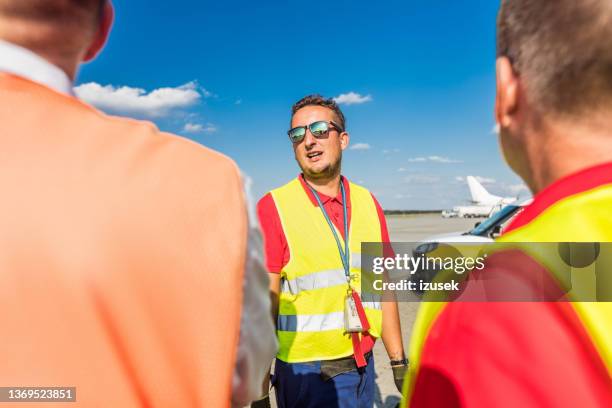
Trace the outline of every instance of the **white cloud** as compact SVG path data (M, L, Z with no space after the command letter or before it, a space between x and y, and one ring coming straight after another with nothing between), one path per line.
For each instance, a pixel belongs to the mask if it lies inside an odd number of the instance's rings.
M401 167L396 170L399 172L403 172L407 171L407 169L403 167Z
M192 82L173 88L167 87L155 89L149 92L143 89L124 86L116 87L112 85L103 85L93 82L80 85L74 89L77 96L87 102L103 110L153 117L165 116L175 109L186 108L195 104L203 97L213 96L210 92L198 86L196 82Z
M476 180L482 184L491 184L496 183L496 180L494 178L490 178L478 176L474 176Z
M518 195L523 192L529 192L529 191L528 187L524 184L515 184L513 185L509 185L505 186L505 189L514 195Z
M399 153L400 151L400 149L399 148L395 148L393 149L384 149L383 148L382 153L386 155L388 154L395 153Z
M433 156L421 157L410 158L406 161L411 162L426 162L441 163L445 164L454 163L462 163L462 161L458 160L450 159L450 158L432 155Z
M198 123L192 123L190 122L184 125L183 132L190 133L205 133L203 132L211 133L217 131L217 127L211 123L207 123L206 125Z
M372 147L367 143L357 143L348 148L351 150L368 150Z
M336 103L343 105L347 105L360 104L372 101L373 99L371 95L366 95L364 96L358 93L352 92L341 94L334 98L333 98Z
M436 156L429 156L427 159L432 162L441 163L460 163L462 162L458 160L454 160L446 157Z
M218 130L217 126L214 125L210 123L209 123L204 127L203 132L205 132L212 133L217 131Z
M496 179L478 176L474 176L475 179L482 184L492 184L496 183ZM466 177L461 176L457 176L456 175L455 180L461 182L466 182Z
M235 101L235 105L241 105L242 103L242 99L238 99Z
M200 91L202 92L202 96L206 98L216 98L219 96L215 94L202 87L199 87ZM197 83L194 81L185 85L194 84L197 89Z
M491 131L494 134L499 134L500 132L500 127L499 123L496 123L493 127Z
M184 132L191 133L198 133L203 131L204 126L201 124L192 123L188 123L184 126L183 130Z
M405 177L404 180L407 183L421 184L425 184L436 183L440 181L440 177L438 176L429 175L421 174L417 174L415 175L410 175Z

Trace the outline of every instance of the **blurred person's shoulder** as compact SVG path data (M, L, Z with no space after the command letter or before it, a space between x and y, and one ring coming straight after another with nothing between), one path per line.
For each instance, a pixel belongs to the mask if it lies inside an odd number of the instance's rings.
M71 140L76 143L85 143L100 148L97 158L103 159L105 154L114 153L127 161L137 161L143 166L161 166L171 173L188 177L191 182L217 178L224 175L239 176L239 169L233 160L223 154L184 137L159 130L155 124L146 120L140 120L107 114L77 98L57 92L44 86L19 77L5 75L4 81L8 82L8 86L3 86L3 90L13 91L15 103L25 105L26 115L44 125L45 129L53 130L55 135L69 134L73 136ZM182 182L178 178L174 182Z
M500 241L539 241L546 240L554 242L570 242L588 240L607 242L612 239L612 221L609 216L609 209L612 205L612 161L581 170L558 180L541 191L534 199L512 222L507 228Z

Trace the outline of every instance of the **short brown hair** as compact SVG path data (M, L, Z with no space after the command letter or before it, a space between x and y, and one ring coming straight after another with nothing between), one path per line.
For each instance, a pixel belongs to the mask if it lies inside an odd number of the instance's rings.
M528 99L544 112L551 112L564 115L575 115L599 108L605 105L612 105L612 3L608 0L502 0L500 12L498 17L497 50L498 56L505 56L509 58L513 66L525 85Z
M325 98L320 95L316 94L312 94L304 97L294 104L292 108L292 117L298 110L307 106L322 106L327 108L333 111L337 117L342 132L346 129L346 122L345 117L338 105L333 98Z
M49 21L57 22L59 24L73 23L78 19L85 17L93 17L97 19L101 18L105 4L108 0L0 0L0 15L44 22Z

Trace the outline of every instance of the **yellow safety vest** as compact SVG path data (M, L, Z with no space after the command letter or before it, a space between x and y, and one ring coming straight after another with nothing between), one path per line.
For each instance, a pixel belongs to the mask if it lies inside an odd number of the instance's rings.
M350 335L344 330L344 305L349 286L336 242L320 208L312 203L298 178L271 192L289 248L290 259L281 271L281 286L277 334L279 342L278 359L290 363L335 359L353 355L353 349ZM381 225L373 198L365 188L349 183L351 206L351 217L349 229L349 237L351 288L361 293L361 242L381 242ZM369 335L380 337L382 329L382 315L380 299L367 295L362 301L370 326ZM342 233L336 232L343 246Z
M606 184L563 198L547 208L529 223L501 237L499 242L612 242L612 219L611 215L612 203L612 184ZM612 302L571 302L572 306L612 377ZM421 355L431 328L447 303L443 302L424 302L420 307L413 329L409 352L410 366L407 379L404 384L403 401L402 406L409 406L420 366ZM602 264L611 265L610 253L603 253L599 256L608 258L601 260ZM611 284L606 282L608 289Z

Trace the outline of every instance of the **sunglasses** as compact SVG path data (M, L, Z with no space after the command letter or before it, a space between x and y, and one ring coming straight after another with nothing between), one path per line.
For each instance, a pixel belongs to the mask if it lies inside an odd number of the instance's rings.
M301 142L304 138L306 134L307 129L309 129L312 135L316 138L323 138L327 137L329 130L333 128L340 132L343 131L341 127L332 121L317 121L308 125L296 127L291 129L287 132L290 139L293 143L297 143Z

